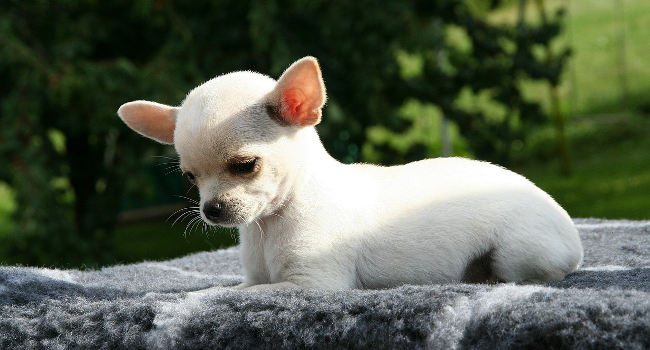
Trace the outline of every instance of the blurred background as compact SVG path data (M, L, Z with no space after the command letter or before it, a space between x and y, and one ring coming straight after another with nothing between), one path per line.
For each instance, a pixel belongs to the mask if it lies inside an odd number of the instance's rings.
M140 1L9 1L0 2L0 263L91 268L103 265L164 258L236 244L236 231L190 227L183 211L197 195L179 174L173 147L159 145L132 132L115 115L120 104L140 98L178 106L191 88L217 75L238 70L256 70L277 78L292 61L309 54L319 58L330 98L318 129L327 148L340 161L398 164L428 157L459 156L492 161L522 173L548 192L574 217L650 219L650 0L556 0L302 1L298 0Z

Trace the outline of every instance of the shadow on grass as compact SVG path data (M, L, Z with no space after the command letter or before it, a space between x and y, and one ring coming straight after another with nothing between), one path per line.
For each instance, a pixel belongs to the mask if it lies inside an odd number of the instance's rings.
M237 244L237 231L219 228L215 228L208 231L203 231L199 228L189 231L184 235L185 226L177 225L172 227L170 223L162 221L160 222L150 222L125 225L118 227L114 233L114 240L116 263L128 263L146 260L163 260L183 256L194 252L214 250L231 246Z

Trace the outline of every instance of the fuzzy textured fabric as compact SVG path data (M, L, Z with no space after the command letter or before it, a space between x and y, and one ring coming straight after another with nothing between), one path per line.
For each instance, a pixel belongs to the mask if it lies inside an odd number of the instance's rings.
M585 253L583 267L562 281L545 285L519 285L509 284L481 285L457 284L402 287L384 290L316 291L299 290L250 293L226 288L242 281L237 248L195 254L172 260L111 267L89 271L48 269L25 267L0 267L0 349L49 348L135 349L270 348L431 348L450 349L473 348L605 348L650 349L650 221L577 219L576 223L582 237Z

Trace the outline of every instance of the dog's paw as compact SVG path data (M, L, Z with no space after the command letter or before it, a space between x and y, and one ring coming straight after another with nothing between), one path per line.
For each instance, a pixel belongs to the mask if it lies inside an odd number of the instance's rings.
M289 282L282 282L278 283L266 284L261 284L244 287L243 290L253 292L259 291L276 290L285 290L298 289L302 289L302 287L296 284Z
M247 288L248 287L252 286L252 284L245 282L243 282L239 284L231 287L232 289L237 290L242 290Z

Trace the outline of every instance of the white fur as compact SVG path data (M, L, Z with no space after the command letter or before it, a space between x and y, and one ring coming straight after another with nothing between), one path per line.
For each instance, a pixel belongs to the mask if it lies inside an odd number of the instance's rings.
M407 284L443 283L461 280L469 262L487 252L492 252L494 272L501 281L557 281L580 266L583 252L578 233L570 217L551 197L522 176L489 163L458 158L429 159L395 167L382 167L365 164L344 165L331 157L324 148L313 126L283 125L270 118L263 106L278 95L275 80L254 72L235 72L216 78L192 90L177 113L174 143L181 158L181 167L197 176L202 203L218 197L237 209L237 222L227 225L239 227L241 258L245 273L245 281L239 288L262 289L297 288L345 289L350 288L379 288ZM263 169L253 178L237 178L226 173L224 165L229 157L241 154L260 157Z
M279 212L282 217L270 216L258 220L263 233L255 223L240 227L242 257L246 273L246 285L290 281L301 286L317 288L387 287L407 283L421 284L460 281L468 261L491 249L495 249L495 269L499 278L505 281L558 280L577 268L582 258L582 249L578 235L568 215L545 193L521 176L491 164L457 158L444 158L421 161L403 166L384 168L367 165L344 165L332 160L322 148L300 175L304 180L295 184L293 196Z

